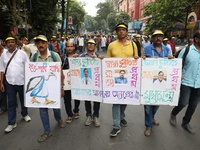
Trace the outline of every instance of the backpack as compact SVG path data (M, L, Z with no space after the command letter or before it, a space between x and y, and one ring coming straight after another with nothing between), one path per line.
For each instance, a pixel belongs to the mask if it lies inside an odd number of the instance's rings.
M57 62L57 59L55 53L56 52L50 51L52 59L53 59L53 62ZM36 62L38 57L38 52L34 54L32 60L34 62Z
M133 57L135 53L134 50L134 46L133 41L131 41L133 50Z
M183 55L182 60L182 68L183 68L185 60L190 48L190 46L187 46ZM175 54L175 58L178 58L178 56L182 49L180 50Z

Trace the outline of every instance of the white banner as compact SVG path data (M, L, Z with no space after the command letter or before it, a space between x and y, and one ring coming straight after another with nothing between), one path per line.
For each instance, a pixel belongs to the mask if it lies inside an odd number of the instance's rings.
M71 90L71 85L70 72L69 70L63 70L64 78L64 90Z
M177 59L157 58L148 58L142 61L142 70L141 97L141 104L150 105L168 105L177 106L178 102L181 81L182 69L182 59Z
M103 80L103 103L122 104L126 104L139 105L140 103L140 83L141 63L141 59L127 58L104 58L102 62L102 66L103 66L102 70Z
M61 82L60 84L61 78L61 67L60 62L27 62L25 65L25 83L24 87L25 91L25 106L28 107L49 108L61 108L61 102L60 104L61 98Z
M84 57L80 58L69 58L70 71L71 81L71 85L72 99L84 100L93 101L102 102L102 85L101 80L102 82L101 73L101 60L97 58L89 58Z

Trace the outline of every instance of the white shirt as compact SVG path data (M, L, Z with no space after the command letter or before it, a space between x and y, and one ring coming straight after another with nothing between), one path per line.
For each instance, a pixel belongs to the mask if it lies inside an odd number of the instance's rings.
M142 43L142 47L145 48L145 47L150 45L151 44L150 41L145 42L147 41L143 41Z
M164 91L167 87L167 82L163 79L161 83L157 78L156 82L155 80L153 84L155 90L159 90Z
M102 37L101 39L102 39L101 43L101 47L106 47L106 37Z
M29 59L27 55L24 51L20 50L19 49L11 61L7 69L6 78L7 82L12 85L22 85L24 84L25 66L25 62L29 62ZM2 54L0 58L0 72L5 72L5 69L7 64L11 57L14 52L12 53L10 53L6 48Z
M84 77L80 80L82 80L82 84L85 85L91 85L92 84L92 80L88 77L89 78ZM87 79L87 84L86 82Z

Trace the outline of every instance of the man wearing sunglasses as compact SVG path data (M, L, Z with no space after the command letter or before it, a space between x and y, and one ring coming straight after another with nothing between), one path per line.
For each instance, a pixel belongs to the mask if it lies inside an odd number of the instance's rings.
M93 118L94 122L94 125L97 127L101 126L100 125L99 112L100 106L100 102L93 102L93 109L94 111L92 116L92 114L91 107L92 109L91 104L91 102L89 101L85 101L86 116L87 116L85 123L86 127L87 126L91 125L92 121ZM87 51L79 56L82 57L87 57L98 58L103 59L103 56L101 56L95 52L96 48L96 44L94 40L93 39L89 39L86 44Z

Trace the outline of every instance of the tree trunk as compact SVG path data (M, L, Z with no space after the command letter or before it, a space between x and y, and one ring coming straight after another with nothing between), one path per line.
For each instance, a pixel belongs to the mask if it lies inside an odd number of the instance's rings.
M61 38L63 35L63 29L64 25L65 13L65 8L64 3L65 5L65 0L63 0L61 1L61 5L62 9L61 7L62 11L62 18L61 31Z

